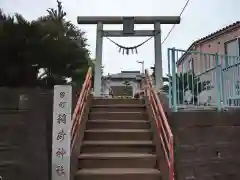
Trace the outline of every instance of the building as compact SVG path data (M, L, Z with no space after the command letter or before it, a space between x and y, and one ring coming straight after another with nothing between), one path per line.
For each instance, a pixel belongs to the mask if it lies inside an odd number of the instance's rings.
M224 80L221 81L221 88L223 89L221 92L222 100L239 95L240 95L239 86L240 75L239 73L240 65L239 67L240 45L240 21L238 21L209 35L198 40L192 43L185 53L178 59L177 64L177 72L194 72L195 76L199 76L201 81L205 81L207 80L211 82L207 88L200 95L200 99L204 99L209 101L214 104L217 100L216 85L216 65L216 52L218 55L218 62L221 68L222 72L222 76ZM188 53L192 51L213 54L211 55L204 55L200 53ZM238 64L235 69L230 66ZM228 97L223 97L225 95ZM237 90L234 88L238 88Z
M109 96L109 93L110 95L112 90L113 97L114 96L129 96L133 97L136 93L140 91L141 86L141 82L143 75L140 71L121 71L121 73L108 75L109 76L104 76L102 79L102 95Z

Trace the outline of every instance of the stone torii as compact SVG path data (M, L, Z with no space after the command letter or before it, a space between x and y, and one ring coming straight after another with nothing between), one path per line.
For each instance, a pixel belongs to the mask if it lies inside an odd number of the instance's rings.
M102 53L103 37L125 37L136 36L140 37L145 36L154 36L155 61L155 75L156 89L159 90L163 86L163 82L162 77L163 77L162 66L162 60L161 37L161 24L180 24L180 16L137 16L133 17L109 16L78 16L77 19L78 24L97 24L96 47L96 60L95 64L94 87L94 96L101 96L101 79ZM103 24L123 24L123 30L103 30ZM154 24L154 30L134 30L134 24Z

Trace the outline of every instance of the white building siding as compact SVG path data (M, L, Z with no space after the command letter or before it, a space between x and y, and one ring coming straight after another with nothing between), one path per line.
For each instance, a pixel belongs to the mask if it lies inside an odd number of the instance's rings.
M104 94L108 95L109 94L109 90L111 87L112 86L125 86L124 82L126 81L124 80L118 80L120 81L112 80L107 80L105 84L104 82L105 85L103 87L103 94ZM134 95L134 94L140 91L140 82L136 81L127 81L129 82L129 86L131 86L133 90L133 97Z

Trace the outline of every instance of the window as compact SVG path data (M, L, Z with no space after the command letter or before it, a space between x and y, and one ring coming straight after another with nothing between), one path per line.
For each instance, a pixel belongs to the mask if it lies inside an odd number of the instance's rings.
M240 54L240 38L239 40L238 38L227 42L225 42L225 54L228 56L239 56ZM230 62L228 61L232 61L230 59L226 58L225 61L225 67L227 67L228 66Z
M185 68L189 65L185 63L187 62L185 62L181 64L178 68L178 72L184 73L188 71L188 68Z
M188 63L188 71L192 71L193 69L193 59L190 59Z
M240 81L238 80L237 80L235 85L236 91L236 95L238 95L239 97L240 93Z
M229 56L239 56L239 39L234 39L236 40L232 40L225 43L225 53Z

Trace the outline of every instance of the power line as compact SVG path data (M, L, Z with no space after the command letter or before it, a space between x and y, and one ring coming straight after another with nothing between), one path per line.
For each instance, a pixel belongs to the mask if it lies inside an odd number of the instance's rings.
M136 54L137 52L137 48L143 45L149 41L150 40L157 35L161 33L162 32L158 32L153 36L152 36L141 43L135 46L127 47L119 44L110 38L109 37L105 37L117 46L119 47L119 52L122 52L124 56L125 52L128 55L130 51L133 53L134 53L134 50ZM170 35L176 25L175 23L170 30L167 35L161 43L162 45L165 42ZM182 10L181 9L180 17L181 17L186 8L190 1L191 0L187 0Z
M170 30L167 35L162 42L162 44L167 40L174 28L175 28L176 24L174 24ZM180 18L188 5L190 1L191 0L187 0L180 14Z

